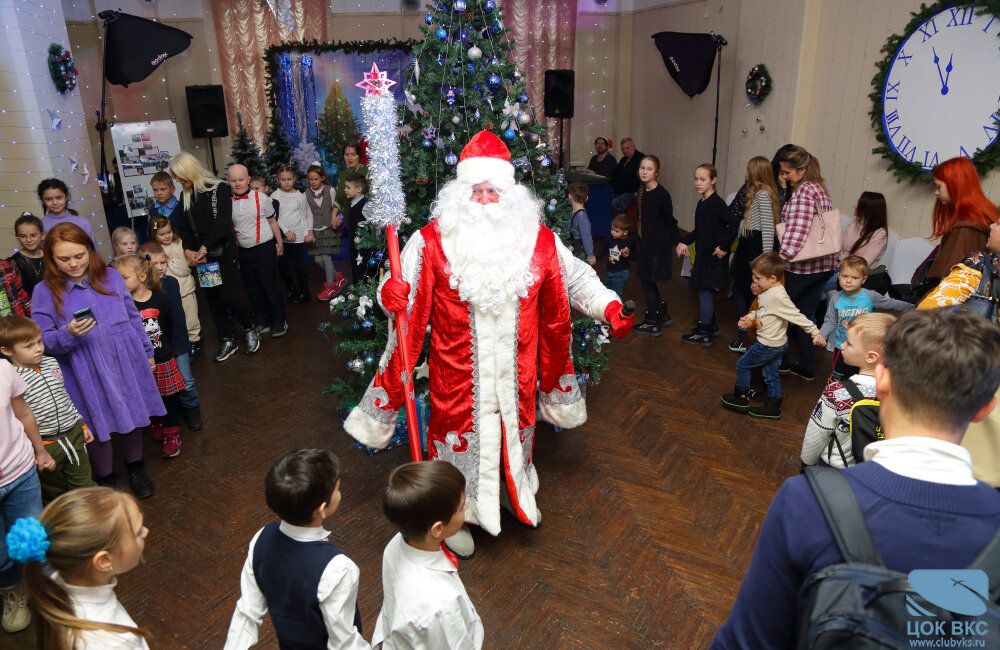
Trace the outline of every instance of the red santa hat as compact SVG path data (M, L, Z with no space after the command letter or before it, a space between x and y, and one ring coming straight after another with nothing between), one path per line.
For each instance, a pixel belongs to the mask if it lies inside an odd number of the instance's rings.
M604 140L609 150L613 148L613 144L611 140L605 136L597 136L597 138L595 138L595 142L598 140Z
M509 162L511 156L510 151L500 138L492 132L484 130L474 135L462 151L457 168L457 176L459 180L473 184L489 181L506 180L510 182L514 182L514 166Z

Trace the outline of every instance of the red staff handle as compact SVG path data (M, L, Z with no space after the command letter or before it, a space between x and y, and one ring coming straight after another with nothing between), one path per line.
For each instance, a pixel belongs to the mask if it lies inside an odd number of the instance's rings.
M405 308L395 313L395 325L402 358L403 371L402 376L405 409L412 461L421 461L422 458L413 381L413 367L410 354L409 326L407 313ZM393 279L403 280L401 268L397 230L396 225L389 225L386 230L390 267L390 274Z

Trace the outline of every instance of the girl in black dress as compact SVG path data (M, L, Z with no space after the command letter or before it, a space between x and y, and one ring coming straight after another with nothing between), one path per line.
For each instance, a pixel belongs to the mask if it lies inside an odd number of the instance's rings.
M654 336L660 336L660 328L669 326L671 322L666 303L661 300L657 282L669 280L672 274L673 244L679 240L678 224L674 216L671 195L656 180L660 170L660 162L656 156L649 155L642 159L639 168L640 189L637 193L637 201L643 245L640 250L638 272L646 303L645 320L633 327L633 331Z
M717 172L715 166L705 163L696 168L694 175L695 189L702 197L696 208L694 229L676 245L677 256L689 256L689 245L695 243L696 253L692 268L691 285L698 291L699 303L699 321L691 332L682 336L684 342L705 347L711 346L713 337L718 335L720 331L714 316L714 294L728 284L728 257L735 230L730 210L723 199L715 191Z

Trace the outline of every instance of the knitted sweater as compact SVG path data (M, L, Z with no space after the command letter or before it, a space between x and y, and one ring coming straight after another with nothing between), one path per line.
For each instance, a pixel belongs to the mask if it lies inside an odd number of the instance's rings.
M840 380L827 384L813 411L805 431L801 453L801 461L808 465L816 465L820 459L832 466L843 470L845 466L836 444L830 449L831 437L835 432L849 467L856 463L852 450L852 443L850 433L850 411L855 402ZM866 398L875 399L876 389L874 377L870 375L855 374L851 379Z
M749 314L757 324L757 340L763 345L771 347L779 347L787 343L787 327L789 322L798 325L811 335L815 335L819 330L816 325L799 311L789 297L783 285L778 284L766 290L758 296L757 301L759 308Z
M968 566L996 533L1000 522L1000 494L981 481L973 485L951 485L909 478L893 472L873 460L847 469L843 473L860 505L876 547L888 568L906 573L914 569L949 569ZM796 476L785 481L772 501L762 526L753 557L728 620L718 632L710 648L794 648L806 600L805 582L818 570L843 561L805 476Z

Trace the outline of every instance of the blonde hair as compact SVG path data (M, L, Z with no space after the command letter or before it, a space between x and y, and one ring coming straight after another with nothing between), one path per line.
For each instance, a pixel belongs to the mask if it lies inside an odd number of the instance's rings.
M28 561L24 566L24 581L29 597L29 604L35 615L37 647L55 650L70 650L79 646L81 631L107 631L117 633L130 633L149 638L151 633L143 629L82 619L76 616L71 598L64 587L53 579L45 569L46 564L65 578L84 578L94 558L101 551L113 552L130 541L134 544L134 523L130 518L127 503L132 502L138 510L138 503L133 496L107 487L90 487L77 489L59 496L43 510L39 520L47 532L49 545L44 562Z
M113 252L117 255L119 254L118 250L118 246L126 236L132 236L136 241L138 247L138 237L134 230L128 227L123 226L115 229L112 233L111 241L112 241Z
M898 320L896 316L885 313L865 313L857 316L848 323L847 331L856 331L866 352L870 350L883 351L885 336L889 326Z
M222 181L210 174L196 157L186 152L179 152L170 159L168 169L172 176L192 183L192 187L183 187L182 197L184 210L189 210L193 201L193 194L202 193L212 190Z
M123 267L127 267L137 274L142 273L146 274L145 285L153 291L163 292L162 284L158 275L152 265L147 255L128 254L116 257L112 262L111 266L117 270Z
M645 183L640 182L640 186L636 194L637 203L636 203L638 219L641 219L643 215L642 210L643 196L646 191L646 187ZM658 157L654 155L645 155L640 162L648 159L654 164L655 170L654 179L658 177L661 167L660 161ZM625 138L621 142L631 141L631 138Z
M757 194L762 191L766 192L771 203L773 222L777 224L780 218L780 205L778 197L778 189L774 179L773 167L770 160L762 156L755 156L748 161L746 182L747 190L742 229L745 234L750 232L750 216Z
M842 272L845 268L857 272L863 276L868 276L869 265L866 259L857 255L849 255L841 260L839 268Z

